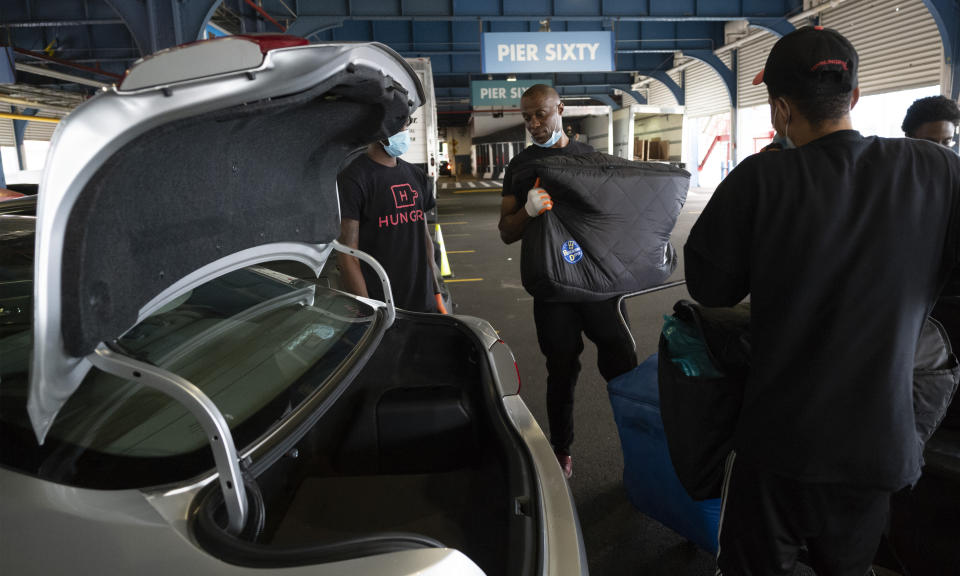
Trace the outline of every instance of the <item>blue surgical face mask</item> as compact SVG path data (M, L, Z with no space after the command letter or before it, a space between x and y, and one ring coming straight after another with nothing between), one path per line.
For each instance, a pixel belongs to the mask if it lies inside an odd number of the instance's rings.
M772 143L778 145L781 150L784 150L796 148L795 144L787 137L777 132L772 140Z
M551 137L544 143L540 143L535 140L534 141L535 144L543 148L549 148L556 144L560 140L562 133L559 119L559 115L557 122L558 126L553 132Z
M796 146L789 137L788 131L789 129L790 116L786 120L785 130L786 134L781 134L778 130L776 133L772 141L774 144L778 144L781 150L794 149ZM774 121L778 113L778 111L774 106ZM787 104L785 100L781 99L787 107L789 112L789 104Z
M408 149L410 142L409 132L406 129L391 136L388 140L386 146L381 143L385 152L392 157L398 157L404 154Z

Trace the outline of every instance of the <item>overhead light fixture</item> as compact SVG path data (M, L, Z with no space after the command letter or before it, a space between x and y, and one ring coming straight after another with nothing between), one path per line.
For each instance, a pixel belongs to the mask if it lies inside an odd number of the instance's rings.
M511 74L507 76L506 80L512 82L518 81L517 80L516 75L512 74Z

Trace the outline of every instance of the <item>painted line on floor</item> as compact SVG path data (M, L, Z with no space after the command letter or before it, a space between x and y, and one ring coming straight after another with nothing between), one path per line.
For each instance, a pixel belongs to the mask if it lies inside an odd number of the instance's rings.
M453 251L449 250L448 249L447 254L459 254L474 253L477 251L473 250L463 250Z
M478 282L483 281L483 278L456 278L454 279L444 279L445 284L446 283L471 282Z
M483 192L493 192L502 190L502 188L481 188L477 189L469 189L457 190L453 191L453 194L465 194Z

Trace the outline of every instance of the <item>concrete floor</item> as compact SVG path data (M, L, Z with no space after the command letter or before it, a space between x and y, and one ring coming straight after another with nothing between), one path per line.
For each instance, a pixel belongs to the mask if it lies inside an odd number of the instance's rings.
M606 576L637 575L685 576L714 574L714 558L635 509L627 500L622 484L622 453L605 385L596 368L596 349L588 340L581 361L583 366L578 385L575 408L576 438L573 448L574 473L571 482L584 535L591 574ZM487 182L453 188L450 182L440 181L437 212L453 275L448 282L456 303L456 313L482 317L491 322L512 349L520 367L522 383L521 395L540 424L546 429L545 393L546 369L537 344L530 297L520 283L520 242L504 246L497 232L501 193ZM683 286L629 300L628 311L640 361L655 352L663 315L670 314L675 300L689 297ZM692 224L708 199L712 190L694 189L690 193L673 236L674 246L680 251ZM671 280L683 278L682 260Z

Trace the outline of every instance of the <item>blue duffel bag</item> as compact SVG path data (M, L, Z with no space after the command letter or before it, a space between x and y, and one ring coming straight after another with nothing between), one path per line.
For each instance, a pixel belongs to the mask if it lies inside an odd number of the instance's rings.
M718 546L718 529L721 507L719 498L694 502L679 481L670 458L660 413L657 371L658 355L654 354L630 372L617 377L608 383L608 392L621 442L624 462L623 480L630 502L644 514L658 521L712 554L716 555Z

